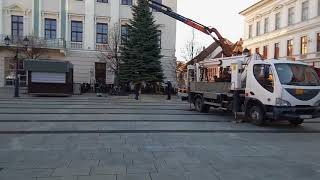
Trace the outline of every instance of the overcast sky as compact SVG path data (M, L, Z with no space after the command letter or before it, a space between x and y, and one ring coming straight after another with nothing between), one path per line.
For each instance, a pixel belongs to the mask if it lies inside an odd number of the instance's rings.
M259 1L257 0L178 0L178 13L184 16L194 20L198 22L207 26L211 26L216 28L224 37L234 42L240 39L243 35L243 17L238 13L254 3ZM176 55L178 60L182 60L182 50L187 42L191 40L192 34L192 28L180 22L177 22L177 36ZM214 41L211 37L195 30L195 40L204 46L210 45Z

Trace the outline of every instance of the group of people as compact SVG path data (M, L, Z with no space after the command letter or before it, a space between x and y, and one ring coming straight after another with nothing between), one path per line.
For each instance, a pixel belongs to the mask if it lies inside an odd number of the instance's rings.
M170 80L169 80L165 83L166 85L165 92L167 96L167 100L171 100L172 84ZM139 98L141 90L141 83L135 83L134 87L135 99L138 100L139 100Z

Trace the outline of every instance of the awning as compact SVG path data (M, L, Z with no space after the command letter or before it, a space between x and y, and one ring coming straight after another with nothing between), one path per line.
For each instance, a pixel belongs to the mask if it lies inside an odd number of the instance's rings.
M62 73L66 73L70 71L70 69L73 69L73 65L69 62L68 61L52 60L25 60L24 63L25 68L27 71L38 72L43 72Z

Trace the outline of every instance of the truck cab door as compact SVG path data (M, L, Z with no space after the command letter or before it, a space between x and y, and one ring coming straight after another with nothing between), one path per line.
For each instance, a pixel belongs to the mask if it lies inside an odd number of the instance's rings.
M246 93L248 97L253 98L258 100L264 104L268 105L272 105L272 103L275 98L273 98L274 96L274 75L272 71L271 65L267 64L253 64L252 68L251 66L251 71L248 71L247 74Z

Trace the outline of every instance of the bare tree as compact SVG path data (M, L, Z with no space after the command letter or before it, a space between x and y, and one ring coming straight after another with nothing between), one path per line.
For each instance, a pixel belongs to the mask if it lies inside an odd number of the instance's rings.
M97 57L100 61L105 62L108 69L109 69L115 74L114 85L119 86L120 82L119 76L121 60L119 54L121 42L121 37L120 28L119 24L115 23L109 33L108 42L107 42L100 48L100 52L97 56Z
M184 47L181 51L182 51L182 59L183 57L185 61L189 61L193 59L196 56L203 50L203 46L199 43L196 41L195 40L194 29L192 32L192 37L190 41L187 41L187 42Z
M47 52L47 40L40 38L36 36L28 36L28 46L27 46L24 48L22 48L22 55L23 55L25 59L34 59L32 60L38 59Z

